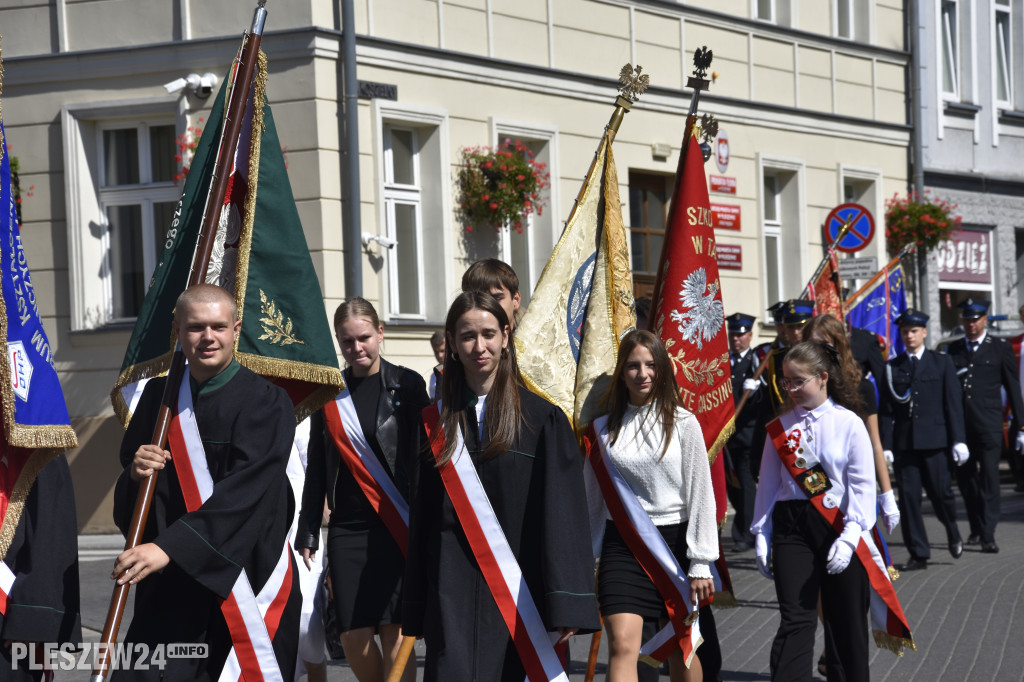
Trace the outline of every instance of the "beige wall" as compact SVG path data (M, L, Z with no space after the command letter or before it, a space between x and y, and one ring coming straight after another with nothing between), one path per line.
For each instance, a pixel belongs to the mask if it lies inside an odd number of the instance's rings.
M627 222L629 169L674 174L690 91L683 90L695 47L713 48L716 79L700 110L715 114L731 139L732 159L726 175L737 178L737 196L712 195L712 200L741 206L742 231L720 231L720 242L742 245L744 270L721 275L726 308L763 316L761 205L761 169L766 159L781 159L799 166L803 201L797 228L806 239L786 263L809 274L821 253L820 223L840 200L843 169L878 175L876 218L883 198L905 189L908 133L905 127L901 0L872 0L871 44L831 38L831 15L815 10L826 3L799 2L791 31L750 19L750 0L697 1L684 6L613 0L355 0L359 79L397 85L399 102L359 101L362 232L381 233L381 109L388 106L439 117L444 121L442 181L454 177L461 147L493 144L494 130L506 124L547 131L552 162L552 227L538 237L540 257L553 244L573 202L612 109L619 69L627 62L642 64L653 85L623 121L614 146ZM77 283L94 272L77 264L75 239L90 239L78 206L68 206L69 189L91 171L87 162L68 167L66 110L78 115L101 104L127 118L158 110L176 121L179 130L205 116L212 101L167 94L161 85L190 72L225 74L253 7L186 0L69 0L49 6L17 1L0 8L4 63L3 116L13 153L21 160L23 186L35 185L24 205L23 237L43 315L70 410L83 444L72 456L81 526L91 531L109 529L109 495L115 473L118 433L107 399L131 331L127 327L76 328ZM263 45L270 62L269 94L282 144L288 149L289 176L329 314L344 297L343 201L343 114L339 104L341 39L334 4L320 0L274 0ZM414 323L387 321L387 263L373 247L361 253L364 293L377 304L387 323L385 354L425 374L433 364L427 339L441 319ZM454 295L468 258L462 230L449 209L430 234L447 244L440 285L428 293L446 304ZM654 142L671 145L668 159L651 155ZM884 258L879 238L868 253Z

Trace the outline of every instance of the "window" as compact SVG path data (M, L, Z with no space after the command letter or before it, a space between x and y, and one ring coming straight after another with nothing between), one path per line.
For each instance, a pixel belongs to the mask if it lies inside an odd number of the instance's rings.
M959 51L959 35L958 8L956 0L941 0L941 53L940 57L943 95L947 98L955 99L959 97L960 74Z
M389 320L443 322L447 307L447 295L454 277L451 195L451 168L447 153L447 113L436 109L410 106L384 100L373 100L376 141L376 232L394 242L391 248L373 245L367 247L364 254L379 276L382 316ZM373 233L373 227L364 220L363 231Z
M782 299L783 284L782 279L783 266L781 258L782 250L780 246L782 234L781 213L781 199L780 180L779 176L773 173L766 173L763 178L763 230L765 259L766 285L766 292L768 307Z
M1013 61L1011 23L1011 11L1010 0L995 0L994 9L995 14L994 21L995 34L993 43L994 55L994 65L995 91L997 103L1001 108L1012 108L1013 93L1012 72Z
M545 165L551 184L541 192L542 214L529 214L521 232L511 229L503 229L499 234L496 256L513 267L520 281L520 293L523 306L528 303L536 284L561 233L563 216L559 214L558 198L554 190L557 183L558 172L554 151L557 147L558 128L499 119L491 119L493 145L500 145L506 140L521 141L533 155L535 162Z
M785 26L791 26L790 0L752 0L752 13L755 18L760 20Z
M178 123L166 102L124 101L65 106L61 114L64 150L65 196L67 215L71 330L95 329L114 324L130 324L138 314L163 244L163 238L181 194L174 177L178 169L175 158L177 129L187 126L184 116Z
M107 252L104 287L108 293L107 322L129 321L137 316L163 242L163 236L171 220L180 192L174 181L177 165L175 159L175 128L173 123L139 123L124 128L122 124L114 123L100 126L100 182L99 199L105 229L102 236L103 250Z
M862 0L834 0L834 7L835 33L838 37L863 42L869 42L870 12L869 2Z
M762 180L760 203L763 260L764 304L765 308L781 300L797 296L806 283L806 271L805 264L808 258L809 242L803 213L802 184L803 163L796 160L759 156Z
M419 134L416 129L386 125L384 129L384 161L385 173L383 197L386 217L387 236L396 243L389 251L389 275L390 311L393 316L425 318L422 216L422 204L423 190L420 178L420 151Z
M634 295L639 296L649 296L657 271L665 238L668 211L672 188L672 176L636 171L629 171L629 211L631 268L634 274Z

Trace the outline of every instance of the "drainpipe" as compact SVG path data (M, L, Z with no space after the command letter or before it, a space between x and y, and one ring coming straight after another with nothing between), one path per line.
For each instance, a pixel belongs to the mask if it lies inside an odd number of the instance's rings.
M358 107L358 83L356 73L356 44L353 0L341 0L343 41L343 66L346 152L345 157L346 188L343 214L344 230L344 277L346 298L363 295L361 228L359 154Z
M921 32L919 24L919 0L906 0L905 4L907 32L906 45L911 57L910 76L910 96L908 102L908 120L911 126L911 188L919 196L923 196L924 186L922 87L921 41ZM915 301L918 307L926 311L937 321L939 316L937 310L930 310L930 301L922 300L922 292L927 290L927 267L926 254L915 251L914 259L917 264L915 282ZM938 334L941 327L937 324L934 331Z

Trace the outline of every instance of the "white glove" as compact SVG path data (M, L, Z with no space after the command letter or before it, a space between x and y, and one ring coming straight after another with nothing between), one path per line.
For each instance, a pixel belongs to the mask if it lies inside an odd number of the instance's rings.
M756 560L759 572L765 577L769 579L775 579L769 568L769 547L767 537L762 533L758 533L755 537L755 552Z
M743 390L752 392L758 390L760 385L760 381L752 378L744 379L743 386ZM1024 435L1024 432L1021 433Z
M882 511L883 521L888 534L891 534L900 522L900 514L895 499L893 490L890 490L878 496L878 503Z
M826 568L829 574L835 575L844 571L849 565L853 552L854 547L846 541L839 537L834 543L828 555L827 564Z
M886 463L891 464L894 462L894 456L892 450L883 450L883 456Z
M969 460L969 451L965 443L959 442L953 444L952 451L954 460L957 466L961 466ZM1020 442L1020 438L1018 438L1018 443Z
M1022 432L1018 432L1016 443L1016 448L1018 452L1024 453L1024 431L1020 431Z

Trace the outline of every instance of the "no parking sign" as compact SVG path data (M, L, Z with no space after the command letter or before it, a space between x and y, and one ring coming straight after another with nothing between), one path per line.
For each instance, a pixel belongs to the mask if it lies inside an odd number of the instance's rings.
M864 206L854 203L846 203L838 206L829 213L824 225L824 235L828 244L832 244L842 227L849 220L851 224L848 231L841 241L834 246L839 250L850 254L864 249L872 240L875 230L875 222L871 213Z

